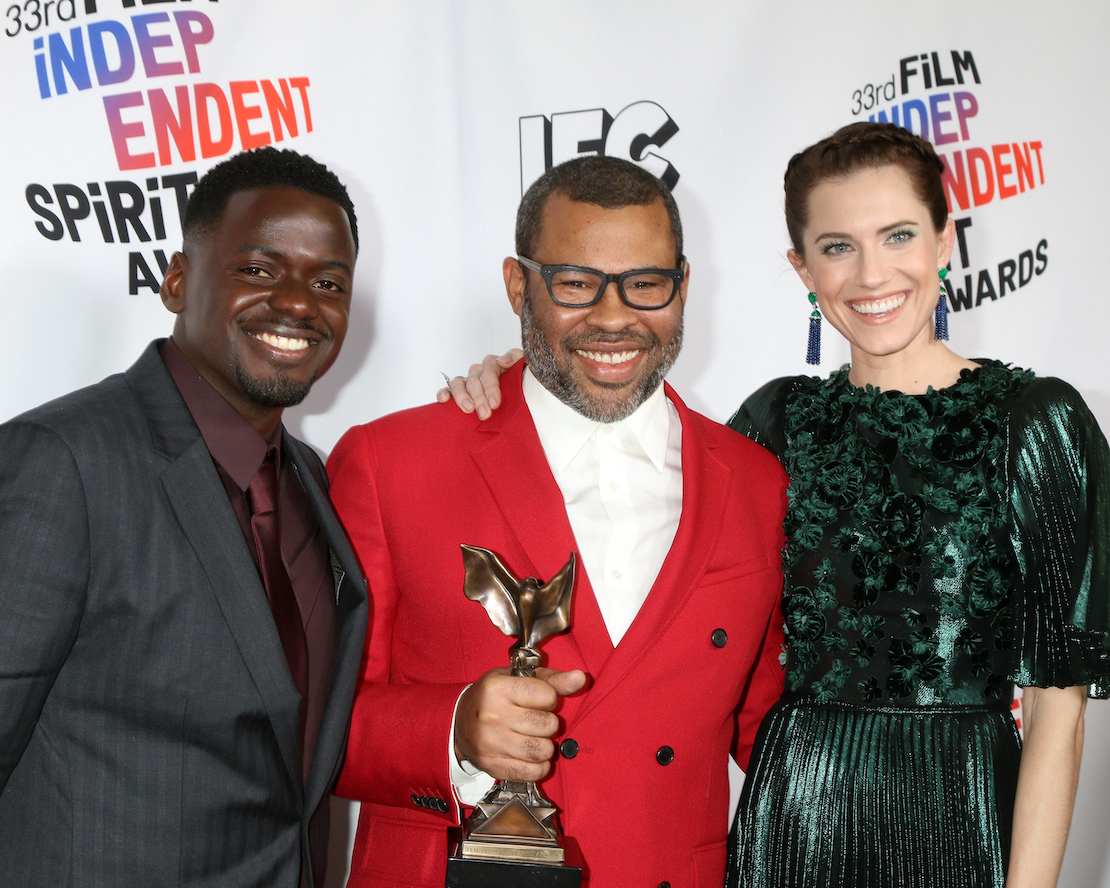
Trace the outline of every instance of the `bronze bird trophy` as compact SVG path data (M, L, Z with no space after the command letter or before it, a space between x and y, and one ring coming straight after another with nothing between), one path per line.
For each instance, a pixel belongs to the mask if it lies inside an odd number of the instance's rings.
M563 838L556 823L557 808L531 782L498 781L477 806L464 826L457 853L448 863L447 888L468 888L472 885L495 886L579 886L581 870L567 865ZM517 579L494 553L482 548L462 545L465 570L464 592L468 598L482 604L494 625L506 635L517 639L509 650L512 675L535 677L535 669L542 662L538 646L547 637L567 630L575 575L575 554L546 585L533 578Z

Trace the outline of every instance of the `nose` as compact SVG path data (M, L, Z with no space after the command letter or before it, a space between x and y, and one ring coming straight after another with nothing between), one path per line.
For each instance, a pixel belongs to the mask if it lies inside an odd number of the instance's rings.
M855 283L862 288L869 289L877 289L889 280L889 270L880 250L861 248L858 261L856 266Z
M268 300L269 305L274 311L293 318L302 319L315 317L319 311L319 294L309 281L290 276L275 284Z
M612 331L622 330L636 323L637 316L634 310L624 303L620 296L617 283L611 280L603 292L600 301L589 308L589 312L586 320L589 325L602 329Z

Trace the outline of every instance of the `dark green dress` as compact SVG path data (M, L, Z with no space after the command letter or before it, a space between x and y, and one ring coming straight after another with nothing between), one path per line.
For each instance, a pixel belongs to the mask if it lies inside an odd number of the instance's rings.
M1010 712L1013 685L1054 686L1089 685L1090 696L1110 697L1110 457L1104 437L1080 396L1064 382L983 360L950 388L917 396L852 386L845 367L826 380L802 377L774 380L746 401L729 425L775 452L792 478L786 525L784 612L786 638L784 699L770 711L756 740L730 848L728 886L977 887L1004 885L1021 743Z

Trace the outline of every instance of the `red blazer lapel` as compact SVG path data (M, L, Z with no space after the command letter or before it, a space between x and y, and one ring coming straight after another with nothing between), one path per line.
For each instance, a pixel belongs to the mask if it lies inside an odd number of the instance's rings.
M552 475L522 393L523 361L502 377L503 404L479 429L488 439L475 446L471 456L529 561L529 565L509 565L515 570L527 570L538 579L546 582L564 565L573 550L579 562L571 613L571 630L565 638L577 648L588 673L593 677L600 674L614 649L598 607L574 540L560 490ZM544 663L554 668L571 668L548 656ZM474 539L467 544L482 546L481 540Z
M698 587L721 532L732 471L711 453L718 442L696 426L688 409L668 385L665 389L668 398L677 408L682 426L682 452L683 496L681 517L674 541L644 604L602 671L595 674L594 684L575 717L575 722L580 721L647 656Z

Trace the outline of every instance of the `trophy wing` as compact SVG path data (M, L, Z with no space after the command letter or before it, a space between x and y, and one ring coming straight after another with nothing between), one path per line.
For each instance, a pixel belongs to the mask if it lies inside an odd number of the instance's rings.
M552 579L538 590L534 617L525 645L534 649L545 637L566 631L569 627L571 602L574 585L576 561L573 551L569 560Z
M461 545L465 571L464 592L467 598L482 604L494 625L507 636L516 637L520 635L520 623L516 600L518 582L494 553L479 547Z

